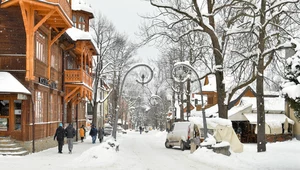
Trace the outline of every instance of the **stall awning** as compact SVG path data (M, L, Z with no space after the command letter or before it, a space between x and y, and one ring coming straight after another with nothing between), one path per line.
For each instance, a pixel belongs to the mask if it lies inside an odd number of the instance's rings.
M265 134L279 134L283 133L282 125L284 125L284 132L287 132L288 130L288 124L294 124L294 121L287 117L286 115L282 114L265 114ZM249 120L250 124L257 124L257 114L244 114L247 119ZM255 132L257 135L257 127L256 125Z
M286 119L287 119L289 124L294 124L294 121L289 118L284 114L265 114L265 121L268 125L272 126L272 124L276 124L279 123L280 125L284 123L285 123ZM249 120L250 124L257 124L257 114L256 114L250 113L252 114L244 114L245 117Z
M22 85L14 76L7 72L0 72L0 93L11 93L26 94L30 95L31 94L29 90Z

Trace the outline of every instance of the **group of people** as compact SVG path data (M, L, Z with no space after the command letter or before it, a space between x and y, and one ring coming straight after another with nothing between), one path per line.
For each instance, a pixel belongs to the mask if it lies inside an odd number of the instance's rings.
M96 141L97 135L98 133L98 138L100 143L102 143L104 134L104 128L99 127L97 131L96 127L93 125L92 126L89 134L92 138L92 143L94 144Z
M59 127L56 130L56 132L54 136L54 140L56 139L58 143L58 153L62 153L62 149L64 144L64 138L67 137L67 140L69 152L70 154L72 153L73 145L73 139L75 135L76 132L75 129L71 123L68 125L66 129L64 129L62 123L59 123Z
M64 144L64 139L66 136L68 145L69 152L71 155L73 148L73 138L75 137L76 133L75 129L71 123L64 129L62 123L59 123L59 127L57 128L54 136L54 140L57 140L58 144L58 153L62 153L62 149ZM93 144L96 143L97 134L98 134L98 138L100 143L102 143L104 134L104 129L100 127L99 128L98 130L97 130L95 125L92 125L91 129L89 133L89 134L92 138L92 142ZM84 140L86 132L84 125L82 125L79 131L80 139L81 137L81 142L85 142L82 140Z

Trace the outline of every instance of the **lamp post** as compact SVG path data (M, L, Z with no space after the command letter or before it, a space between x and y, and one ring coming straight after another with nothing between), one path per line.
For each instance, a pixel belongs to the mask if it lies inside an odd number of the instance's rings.
M199 75L198 74L194 68L188 63L184 62L179 62L175 63L172 71L172 75L175 81L178 82L182 83L190 79L190 74L185 74L188 72L193 71L197 77L197 78L199 85L201 97L202 113L203 121L204 135L204 139L208 138L207 137L207 126L205 112L204 106L203 97L202 87ZM178 78L173 74L178 73L175 75L179 75L180 78ZM176 69L180 69L177 71L176 73ZM186 72L185 70L186 68Z
M142 64L137 64L131 67L125 74L121 82L121 87L119 93L118 104L120 104L121 100L122 94L124 83L128 74L129 73L134 69L138 67L144 67L148 68L151 74L150 75L146 81L144 81L145 77L144 73L141 77L142 79L142 81L138 80L135 80L139 83L143 85L148 83L152 80L153 76L153 71L150 66L149 66L146 64L140 63ZM117 110L116 113L114 123L112 135L116 141L116 135L118 119L119 110Z

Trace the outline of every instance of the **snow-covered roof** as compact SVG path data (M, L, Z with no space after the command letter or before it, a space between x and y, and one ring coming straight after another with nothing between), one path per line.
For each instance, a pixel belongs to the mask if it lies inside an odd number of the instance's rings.
M208 117L217 117L218 113L218 105L214 105L214 106L208 108L204 110L205 112L205 116ZM197 111L195 107L190 113L191 113L191 116L200 117L202 117L202 110L198 111Z
M29 95L31 94L29 90L22 85L16 78L9 73L7 72L0 72L0 93L14 93L29 94Z
M285 123L286 119L288 120L288 123L293 124L294 124L294 121L289 118L284 114L265 114L265 122L269 125L275 124L276 123L280 123L280 125L284 123ZM249 113L251 114L244 114L247 119L249 120L250 124L257 124L257 114Z
M264 97L264 101L265 111L274 112L284 112L285 110L285 99L281 97ZM257 109L256 98L254 97L242 97L241 102L242 103L248 103L252 104L252 108L255 112Z
M88 32L83 31L74 27L70 28L65 32L71 37L71 38L73 41L82 40L92 40L92 37L90 33Z
M252 111L252 104L250 103L244 103L246 104L241 104L237 106L233 107L229 110L228 111L228 119L229 119L233 121L244 121L248 119L243 115L246 113L251 113Z
M84 11L90 13L94 16L94 14L93 10L89 4L87 4L85 0L72 0L72 10L77 11Z
M83 31L74 27L71 28L69 28L66 32L70 37L73 41L91 41L93 44L97 52L98 53L99 53L99 49L97 48L96 41L95 43L90 33L88 32Z
M216 79L214 74L211 74L207 76L208 80L208 84L204 85L203 84L202 91L216 91L216 86L217 88L216 83ZM203 83L204 79L203 81L202 79L202 85Z
M232 124L231 120L227 119L219 118L206 118L207 127L211 129L215 129L219 125L230 127L232 126ZM189 121L195 124L200 125L200 127L203 127L203 118L199 117L191 117L190 116Z

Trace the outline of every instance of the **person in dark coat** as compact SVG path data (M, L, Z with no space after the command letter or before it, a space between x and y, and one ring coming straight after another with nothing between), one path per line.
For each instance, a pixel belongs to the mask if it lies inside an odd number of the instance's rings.
M62 149L64 144L65 131L63 127L62 128L62 123L59 123L59 127L57 128L54 136L54 140L56 139L58 143L58 153L62 153Z
M74 128L73 127L72 123L71 122L65 130L65 134L67 138L68 147L70 155L72 153L73 145L73 139L75 135L75 133L76 133Z
M97 130L95 126L96 125L92 125L92 127L89 134L92 138L92 143L94 144L96 140L97 134Z
M103 128L99 127L98 132L98 138L100 143L102 143L104 134L104 128L102 127Z

